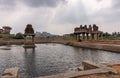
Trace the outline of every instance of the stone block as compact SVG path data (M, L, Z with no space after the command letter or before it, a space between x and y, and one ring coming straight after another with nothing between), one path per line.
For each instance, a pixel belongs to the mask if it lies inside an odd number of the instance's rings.
M5 69L5 70L0 78L18 78L19 72L19 68L15 67L16 68L11 68Z

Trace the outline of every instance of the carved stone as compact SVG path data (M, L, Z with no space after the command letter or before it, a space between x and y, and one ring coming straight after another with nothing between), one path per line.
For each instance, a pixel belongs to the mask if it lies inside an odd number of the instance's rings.
M90 24L88 28L87 25L82 26L84 25L80 25L80 27L76 27L74 30L74 34L78 37L80 38L76 38L79 40L81 37L84 41L85 39L90 40L88 39L94 40L98 40L99 39L99 35L103 34L101 33L103 32L99 31L99 27L97 25L96 27L96 23L95 25L94 23L92 27Z

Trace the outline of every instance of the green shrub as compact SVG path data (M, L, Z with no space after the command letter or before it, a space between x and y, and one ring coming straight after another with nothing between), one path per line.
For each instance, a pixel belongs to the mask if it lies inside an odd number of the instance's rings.
M0 35L0 38L3 38L3 35Z
M22 33L18 33L12 38L17 39L23 39L24 38Z

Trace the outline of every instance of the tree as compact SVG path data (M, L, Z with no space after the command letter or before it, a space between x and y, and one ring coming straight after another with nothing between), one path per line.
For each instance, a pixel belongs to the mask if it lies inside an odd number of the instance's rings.
M17 33L14 38L15 39L23 39L24 38L22 33Z
M111 34L107 32L103 33L104 38L105 37L107 37L111 36Z

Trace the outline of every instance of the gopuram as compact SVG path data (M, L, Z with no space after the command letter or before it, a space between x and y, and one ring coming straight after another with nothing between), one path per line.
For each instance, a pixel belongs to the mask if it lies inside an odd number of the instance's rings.
M93 24L93 26L89 25L87 28L87 25L82 26L81 24L80 27L76 27L74 30L74 35L76 36L76 40L98 40L102 39L102 36L103 32L101 31L99 31L99 27L97 26L95 25L97 24Z
M31 24L27 24L26 29L25 27L24 38L24 46L23 46L25 49L26 52L27 48L32 48L34 52L36 46L35 45L34 39L35 35L34 30Z

